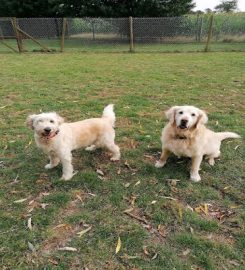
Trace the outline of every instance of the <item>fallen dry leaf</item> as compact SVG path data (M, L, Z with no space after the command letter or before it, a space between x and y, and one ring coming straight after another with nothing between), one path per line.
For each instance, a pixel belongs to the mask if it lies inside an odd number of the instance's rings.
M80 200L82 202L83 202L82 197L80 195L76 194L76 199L77 197L79 201Z
M32 223L32 218L30 217L27 222L27 227L31 230L33 230Z
M32 200L27 204L29 205L33 204L35 201L36 200Z
M144 254L148 256L149 255L151 254L147 251L147 246L143 246L143 250Z
M152 156L144 154L144 157L151 160L152 161L156 159Z
M231 260L228 262L232 265L236 266L240 266L239 262L235 260Z
M136 186L140 184L140 180L138 181L133 185Z
M208 214L208 204L205 203L204 206L204 211L207 216Z
M104 176L104 172L102 170L98 169L96 171L99 175Z
M186 256L192 251L188 248L182 252L183 256Z
M116 254L120 251L122 243L121 242L120 236L118 238L115 254L116 252Z
M34 207L32 207L26 212L31 213L34 209Z
M24 198L22 199L20 199L13 202L15 203L20 203L24 202L29 198Z
M70 251L74 252L78 250L77 249L72 247L62 247L57 249L60 251Z
M81 231L77 233L78 237L81 237L86 233L92 229L92 226L88 227L88 228Z
M46 209L46 207L50 204L46 203L41 203L40 205L42 209Z
M166 237L167 235L167 233L165 227L163 225L159 224L157 227L157 230L159 234L163 237Z
M54 265L58 265L58 262L55 260L51 258L49 258L48 261Z
M156 259L158 255L156 252L153 257L150 259L152 260Z
M122 212L124 213L128 213L133 211L134 210L133 206L132 208L127 209Z
M134 205L137 198L137 196L133 196L133 194L130 198L130 204L133 205Z
M41 195L46 196L50 195L50 193L48 192L42 192Z
M36 250L34 246L31 242L28 241L28 245L29 249L33 252L37 251Z
M174 186L175 187L176 186L179 181L180 183L180 180L176 179L166 179L168 183L170 186Z
M70 230L71 229L71 225L67 224L60 224L56 226L52 229L58 229L62 228L66 230Z
M233 149L235 150L239 149L237 148L241 146L239 145L238 145Z

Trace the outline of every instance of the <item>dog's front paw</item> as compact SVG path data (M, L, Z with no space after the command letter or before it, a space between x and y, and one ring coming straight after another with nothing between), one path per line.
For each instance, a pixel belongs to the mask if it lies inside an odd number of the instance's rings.
M111 157L110 160L113 161L119 161L120 160L120 156L113 156L115 157Z
M46 164L44 168L47 169L52 169L54 167L49 163L50 164Z
M61 178L61 180L65 180L66 181L70 180L73 176L73 174L63 174Z
M90 146L85 148L86 151L92 151L96 150L96 145L92 145Z
M198 174L191 174L190 179L194 182L199 182L201 179L200 175Z
M210 166L214 166L215 162L214 158L210 158L208 161L208 162Z
M164 166L166 162L163 162L159 160L159 161L156 162L155 165L156 168L160 168Z

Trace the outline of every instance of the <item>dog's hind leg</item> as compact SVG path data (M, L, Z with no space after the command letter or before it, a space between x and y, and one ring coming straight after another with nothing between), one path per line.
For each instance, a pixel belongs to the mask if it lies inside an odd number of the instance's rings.
M116 161L120 160L120 156L121 156L120 152L120 148L113 142L115 141L104 141L104 146L112 153L112 157L109 159L112 161Z
M104 147L108 149L112 154L112 157L109 159L112 161L116 161L120 160L121 155L120 152L120 148L116 145L114 139L115 141L115 131L112 129L110 133L106 134L97 142L97 146Z
M115 161L120 160L120 155L121 157L120 152L120 148L114 143L115 144L107 145L108 150L111 152L112 152L113 155L112 156L110 159L111 161Z
M214 159L219 157L220 155L220 151L217 152L213 154L208 156L208 162L212 167L215 163L215 160Z
M159 161L156 162L155 166L156 168L160 168L164 166L165 165L168 158L170 154L170 151L168 150L163 148L162 151L161 156L159 160Z
M60 163L60 158L59 160L58 156L53 153L52 152L49 156L50 162L49 164L45 165L45 169L51 169L55 167Z

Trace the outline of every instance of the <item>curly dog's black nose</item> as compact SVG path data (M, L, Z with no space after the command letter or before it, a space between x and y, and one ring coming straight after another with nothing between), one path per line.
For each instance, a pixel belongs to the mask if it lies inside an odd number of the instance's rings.
M51 128L49 127L45 127L47 128L44 128L45 133L47 133L47 134L51 132Z

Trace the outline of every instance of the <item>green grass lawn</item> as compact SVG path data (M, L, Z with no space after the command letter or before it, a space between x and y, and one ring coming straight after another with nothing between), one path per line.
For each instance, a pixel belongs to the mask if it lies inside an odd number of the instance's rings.
M153 165L160 155L160 134L165 122L163 112L172 105L191 104L206 110L209 114L209 127L216 131L227 130L237 132L244 138L245 62L244 53L132 54L84 54L75 52L59 54L1 54L0 83L0 254L0 268L17 270L30 269L134 269L165 270L180 269L245 269L244 258L245 239L244 234L244 178L244 139L228 140L222 143L220 160L211 168L205 160L201 166L202 182L194 183L189 180L190 160L171 156L165 168L157 169ZM24 125L28 114L43 111L57 111L69 121L73 121L101 115L104 106L114 102L117 117L116 126L116 141L121 148L122 158L120 162L111 163L107 152L99 150L89 153L82 150L73 152L73 164L78 173L71 181L60 181L61 167L48 171L43 168L48 158L37 149L33 140L33 132ZM72 247L77 251L61 251L61 247ZM115 253L119 237L122 243L119 252ZM105 173L102 177L97 174L98 169ZM85 231L81 237L76 233Z

